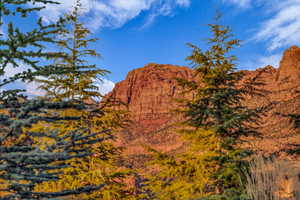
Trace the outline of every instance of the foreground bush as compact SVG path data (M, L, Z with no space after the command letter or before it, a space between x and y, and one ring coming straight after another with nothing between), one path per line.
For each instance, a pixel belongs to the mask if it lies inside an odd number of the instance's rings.
M249 172L247 175L247 184L246 186L247 192L251 200L281 200L285 199L294 200L300 200L300 192L298 175L300 170L296 168L296 167L292 162L288 161L278 160L275 158L271 158L265 159L262 157L257 157L250 163L250 167Z

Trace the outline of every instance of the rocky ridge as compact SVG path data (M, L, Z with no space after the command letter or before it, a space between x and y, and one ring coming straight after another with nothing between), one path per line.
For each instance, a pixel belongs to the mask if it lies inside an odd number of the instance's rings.
M172 111L180 105L174 100L182 97L182 89L177 84L175 78L181 78L193 80L193 70L189 68L171 65L164 65L151 63L143 67L129 72L125 80L117 83L114 89L108 96L112 96L126 103L131 114L132 124L120 132L120 145L127 147L126 153L135 155L145 153L144 148L139 144L145 144L166 151L171 151L180 147L182 144L179 138L175 134L171 134L172 130L167 126L173 123L180 120ZM264 139L247 138L249 146L259 152L266 153L277 153L281 154L290 145L295 144L300 142L300 134L296 133L288 119L284 117L274 114L277 112L288 114L289 113L300 113L300 97L298 91L300 91L300 48L294 46L285 51L278 69L271 66L267 66L263 68L259 68L253 71L244 71L246 75L244 79L250 78L258 75L265 84L259 88L267 91L263 97L247 97L245 104L252 106L257 106L266 105L270 102L276 102L275 106L270 110L262 120L262 125L259 131L263 133ZM184 97L190 98L191 94Z

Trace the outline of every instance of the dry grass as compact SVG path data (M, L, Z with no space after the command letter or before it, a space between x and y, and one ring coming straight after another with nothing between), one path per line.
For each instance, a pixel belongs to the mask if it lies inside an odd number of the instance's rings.
M246 186L247 192L252 200L300 200L300 188L299 175L300 171L298 166L294 163L287 161L272 159L265 159L261 157L257 157L250 165L250 173L246 175L248 182Z

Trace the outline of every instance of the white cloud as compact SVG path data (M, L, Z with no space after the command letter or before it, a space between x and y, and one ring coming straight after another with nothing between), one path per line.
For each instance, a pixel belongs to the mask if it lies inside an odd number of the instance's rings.
M25 89L28 96L43 96L46 92L40 89L39 88L39 83L34 81L30 82L25 82L17 81L15 82L10 84L6 87L4 88L12 88ZM21 63L18 67L14 67L10 65L5 69L5 73L3 77L2 76L3 79L11 77L17 74L28 70L30 68L24 64ZM103 95L104 95L110 92L114 88L115 84L111 81L106 79L102 79L102 81L95 81L95 83L99 88L99 92ZM41 79L46 79L43 77L38 77Z
M102 81L100 81L96 82L96 83L99 88L99 92L103 95L105 95L112 91L115 86L115 83L111 81L106 79L102 79Z
M270 51L274 51L283 47L285 48L294 45L300 44L300 0L237 0L221 0L225 3L230 3L240 7L251 8L256 9L256 5L262 5L265 11L262 13L266 16L266 20L263 21L257 29L257 32L252 39L258 41L262 41L266 42L267 49ZM255 10L252 11L256 12Z
M13 88L24 89L26 90L26 94L30 96L39 96L44 94L44 92L42 90L38 89L38 83L34 82L27 82L17 81L15 82L10 84L5 87L6 88ZM17 74L20 73L27 71L28 69L32 69L30 70L35 71L30 67L28 66L23 63L19 63L18 67L14 67L11 65L9 65L5 68L4 73L5 71L3 78L6 79L10 77L12 77Z
M189 7L191 3L191 1L189 0L176 0L177 4L184 7Z
M2 78L6 78L6 79L15 75L19 73L21 73L28 70L29 68L29 67L22 63L21 63L16 67L12 67L14 66L10 64L8 65L7 66L4 70L4 77Z
M26 94L30 96L41 96L45 95L45 91L39 89L39 83L35 82L32 82L28 83L24 83L25 88L26 90ZM105 95L112 91L115 85L114 82L111 81L106 79L102 79L102 81L95 81L96 85L99 89L99 92L103 95Z
M164 15L162 16L170 15L172 10L177 7L186 7L190 6L191 0L82 0L83 11L88 19L88 27L94 30L105 27L117 28L123 26L127 22L140 15L144 11L149 11L150 19L154 12L156 16L157 15ZM54 21L56 20L65 13L71 11L74 4L75 0L60 0L61 5L48 5L47 8L41 11L40 14L46 22ZM149 20L146 22L149 23Z
M29 96L41 96L45 95L45 91L42 90L37 87L39 87L39 83L35 82L31 82L29 83L24 83L25 85L26 94Z
M280 66L279 65L282 55L280 54L273 54L273 55L261 57L259 57L257 63L257 67L266 67L264 66L270 65L276 68Z
M258 56L260 55L252 56L256 58L255 59L249 60L241 65L239 66L243 68L241 69L253 70L257 68L261 68L270 65L274 67L274 68L278 68L281 60L282 56L281 54L271 54L273 55L263 56Z
M267 41L269 52L280 48L298 44L300 44L300 0L286 0L276 5L277 6L272 8L271 12L274 13L269 19L263 22L258 32L255 36L254 39L261 41Z
M223 2L224 2L236 5L239 7L246 8L246 7L250 7L251 3L251 0L223 0Z

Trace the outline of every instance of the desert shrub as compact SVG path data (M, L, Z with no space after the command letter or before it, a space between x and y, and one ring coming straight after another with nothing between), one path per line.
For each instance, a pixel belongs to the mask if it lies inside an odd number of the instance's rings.
M298 175L300 171L292 161L279 160L275 158L270 158L256 157L250 164L249 171L246 176L247 176L247 180L246 189L249 196L251 200L283 200L287 199L292 200L300 200L300 195L299 180Z

